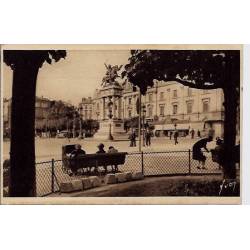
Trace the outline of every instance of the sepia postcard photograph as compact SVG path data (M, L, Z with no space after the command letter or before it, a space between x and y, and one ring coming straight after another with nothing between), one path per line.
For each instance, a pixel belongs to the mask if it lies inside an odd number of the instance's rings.
M241 132L242 59L243 55L242 45L42 45L1 45L1 204L241 204Z

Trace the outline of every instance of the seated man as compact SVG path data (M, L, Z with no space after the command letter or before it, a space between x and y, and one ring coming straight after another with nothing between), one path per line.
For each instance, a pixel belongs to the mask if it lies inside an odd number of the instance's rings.
M112 146L110 146L108 152L109 153L118 153L118 150L116 149ZM112 172L118 172L118 166L116 165L112 166L114 165L110 166L112 167Z
M105 147L103 143L101 143L97 146L98 150L96 153L98 154L102 154L107 152L104 150L104 146ZM103 167L105 171L106 174L107 171L107 166L103 166ZM98 172L98 170L99 169L95 168L95 172Z
M98 151L95 153L106 153L104 149L104 147L105 147L103 143L101 143L96 147L98 147Z
M80 144L76 144L75 146L75 150L72 151L70 155L70 158L75 160L71 161L71 169L72 173L76 175L77 173L78 166L77 162L78 164L78 160L77 158L82 155L85 155L86 153L85 151L81 149L81 145Z

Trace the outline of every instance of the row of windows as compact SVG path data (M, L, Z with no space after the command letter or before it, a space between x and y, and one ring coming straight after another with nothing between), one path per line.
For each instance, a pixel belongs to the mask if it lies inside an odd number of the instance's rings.
M187 114L191 114L193 111L193 104L192 102L188 102L186 108L187 106ZM204 101L203 104L203 112L209 112L209 103L208 101ZM174 115L178 114L178 104L175 104L171 107L173 107L172 112L173 116ZM160 110L160 116L164 116L165 114L165 105L161 105L159 106ZM148 106L148 116L153 116L153 106Z
M174 91L173 89L173 93L172 97L174 98L177 98L178 96L178 92L176 88ZM149 93L148 96L148 101L151 102L153 101L153 93ZM165 96L165 92L160 92L160 96L159 98L160 100L164 100ZM187 90L187 96L192 96L192 90L193 89L189 88ZM203 94L205 94L209 93L208 90L203 90ZM129 104L131 104L131 97L129 100ZM166 90L169 92L170 92L170 89Z
M148 93L148 101L151 102L153 101L153 93ZM163 101L165 97L165 93L164 92L160 92L160 96L159 98L161 102L161 100ZM177 90L173 90L173 94L172 96L173 98L177 98L178 96L178 92ZM187 90L187 96L192 96L192 90L193 89L189 88ZM131 105L132 103L132 97L129 97L128 100L128 104ZM208 90L203 90L203 93L206 94L208 93ZM170 92L170 89L166 90L169 92Z
M187 102L187 107L186 105L187 110L187 114L191 114L193 111L193 102ZM153 115L153 105L149 105L147 108L147 116L152 117ZM209 112L209 101L204 101L203 104L203 112ZM174 104L172 107L172 113L173 115L177 115L178 113L178 104ZM164 116L165 114L165 105L159 105L160 116ZM128 117L131 118L132 116L132 110L128 110Z

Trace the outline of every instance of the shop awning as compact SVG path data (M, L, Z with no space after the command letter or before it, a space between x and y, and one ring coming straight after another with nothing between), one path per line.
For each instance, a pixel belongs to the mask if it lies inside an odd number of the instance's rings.
M159 124L161 125L157 124L159 125L155 125L155 130L175 130L175 128L174 124L161 124L163 125ZM190 124L188 123L186 124L177 124L176 129L177 130L189 130L190 128Z

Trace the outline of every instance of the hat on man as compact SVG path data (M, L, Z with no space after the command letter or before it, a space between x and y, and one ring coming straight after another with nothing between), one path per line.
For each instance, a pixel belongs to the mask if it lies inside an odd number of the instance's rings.
M100 148L104 148L104 144L102 143L101 143L96 147Z

